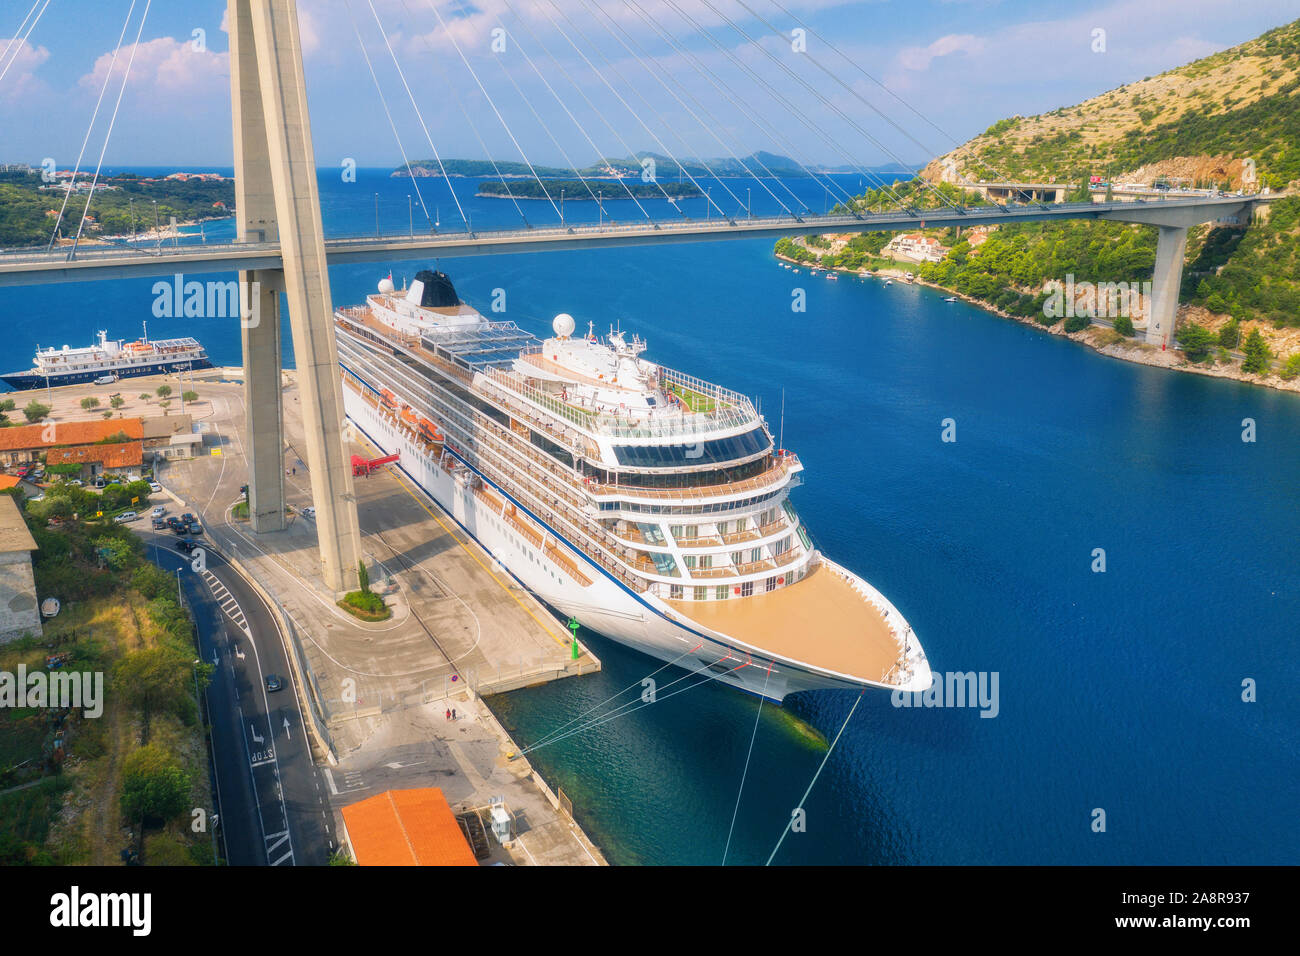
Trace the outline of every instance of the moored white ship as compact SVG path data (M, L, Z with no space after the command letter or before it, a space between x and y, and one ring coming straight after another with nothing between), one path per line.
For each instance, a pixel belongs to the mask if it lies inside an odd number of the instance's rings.
M787 496L804 468L795 454L776 447L766 423L745 396L645 360L645 343L616 331L575 337L572 317L557 315L552 336L542 341L509 322L492 322L460 300L446 275L423 270L401 294L386 279L363 307L338 309L336 319L346 413L353 425L384 453L401 453L397 466L518 579L551 606L599 632L658 658L776 701L802 690L872 686L911 691L928 688L932 675L923 650L903 616L870 583L818 553Z
M203 346L192 337L157 340L149 340L146 326L143 337L132 342L109 340L105 330L98 331L98 342L88 347L37 348L32 369L0 375L0 381L16 389L31 389L40 387L78 384L132 377L206 369L213 367Z

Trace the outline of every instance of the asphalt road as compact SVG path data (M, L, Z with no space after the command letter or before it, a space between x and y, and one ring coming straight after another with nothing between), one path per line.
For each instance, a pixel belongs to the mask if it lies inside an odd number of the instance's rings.
M211 545L204 541L206 570L195 570L191 556L175 549L176 537L138 528L154 563L174 574L179 568L179 580L198 627L201 656L216 667L206 694L212 729L212 751L216 769L221 835L230 865L325 865L334 845L327 790L311 757L281 640L271 611L257 594ZM283 690L267 691L266 676L279 676Z

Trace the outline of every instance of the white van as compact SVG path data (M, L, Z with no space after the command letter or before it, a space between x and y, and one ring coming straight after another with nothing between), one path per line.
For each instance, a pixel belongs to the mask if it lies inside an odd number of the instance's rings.
M114 521L119 523L126 522L133 520L137 517L137 513L134 511L126 511L114 517Z
M109 374L101 376L94 379L94 384L103 385L113 384L117 379L116 375Z

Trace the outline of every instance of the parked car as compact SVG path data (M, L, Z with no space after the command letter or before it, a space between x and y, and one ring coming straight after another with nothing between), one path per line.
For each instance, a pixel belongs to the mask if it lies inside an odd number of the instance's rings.
M191 535L199 535L203 534L203 529L201 525L198 521L191 521L188 526L188 530Z
M78 478L70 478L65 480L68 485L72 486L83 487L83 481Z
M131 521L138 517L137 513L134 511L126 511L115 516L113 520L119 523Z
M154 517L152 520L152 528L155 530L165 530L168 526L162 517Z
M175 546L178 551L187 552L187 553L193 550L196 546L196 542L192 539L187 537L183 537L175 542Z
M317 510L312 506L308 506L300 509L300 513L305 517L314 519Z
M115 375L108 374L94 378L94 384L101 385L113 384L117 379Z
M285 686L282 678L274 674L268 674L265 679L266 688L268 692L276 692L282 690Z
M160 483L151 480L149 483L150 490L154 493L161 493L163 489Z
M161 506L157 506L152 509L151 516L157 518L163 516L165 513L165 507Z

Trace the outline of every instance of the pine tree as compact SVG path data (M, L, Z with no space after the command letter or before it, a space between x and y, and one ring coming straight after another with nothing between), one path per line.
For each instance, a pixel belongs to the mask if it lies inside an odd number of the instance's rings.
M1245 359L1242 366L1244 371L1257 374L1266 374L1270 369L1271 351L1256 326L1251 332L1246 341L1244 349Z

